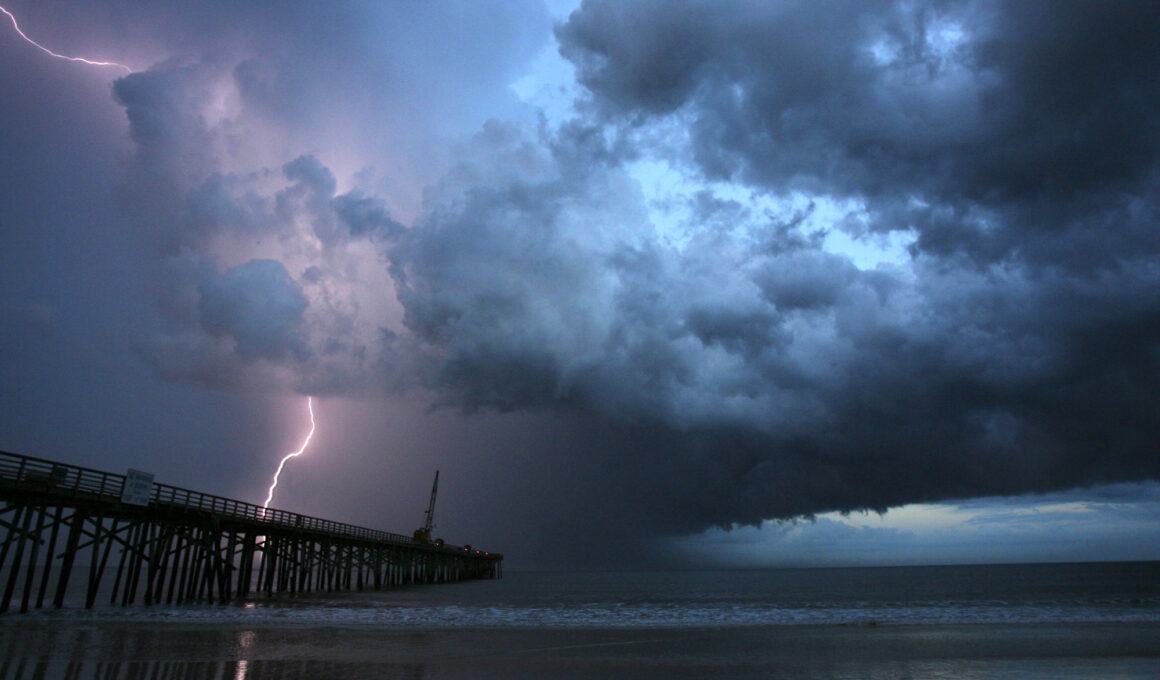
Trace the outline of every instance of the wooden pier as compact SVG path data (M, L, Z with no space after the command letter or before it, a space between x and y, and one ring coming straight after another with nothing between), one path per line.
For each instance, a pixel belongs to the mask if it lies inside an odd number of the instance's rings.
M409 536L359 527L261 506L122 475L0 451L0 584L0 612L65 606L67 594L83 592L84 607L91 608L103 597L111 604L174 604L229 601L261 595L381 588L395 585L450 582L502 577L502 555L461 546L438 545L417 541Z

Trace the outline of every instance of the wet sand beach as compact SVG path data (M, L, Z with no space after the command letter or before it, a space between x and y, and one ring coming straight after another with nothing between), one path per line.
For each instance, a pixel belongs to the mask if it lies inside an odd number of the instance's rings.
M819 679L878 678L1099 678L1133 680L1160 677L1160 623L994 625L786 626L721 627L698 629L518 629L402 630L368 626L228 626L7 618L0 625L0 676L7 679L142 678L206 680L356 678L450 679L455 678L814 678Z

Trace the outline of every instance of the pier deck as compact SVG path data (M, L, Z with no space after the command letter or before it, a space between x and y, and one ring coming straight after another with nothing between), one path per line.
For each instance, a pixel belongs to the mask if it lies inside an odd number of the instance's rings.
M345 590L502 577L502 555L460 546L423 544L408 536L331 521L157 483L144 483L122 475L0 451L0 575L0 614L17 605L20 613L46 606L63 607L71 579L84 577L84 607L91 608L104 596L110 604L222 602L264 594Z

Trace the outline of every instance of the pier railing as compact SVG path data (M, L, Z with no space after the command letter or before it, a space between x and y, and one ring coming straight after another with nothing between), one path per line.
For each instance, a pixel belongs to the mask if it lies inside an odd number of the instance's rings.
M309 516L273 508L268 509L255 504L160 483L154 483L150 500L152 505L177 507L263 523L271 526L318 532L358 539L408 545L416 544L414 537ZM0 483L35 489L39 488L54 494L72 494L93 499L102 499L115 502L121 499L127 475L113 473L0 451ZM463 549L458 546L443 546L444 550L453 551Z

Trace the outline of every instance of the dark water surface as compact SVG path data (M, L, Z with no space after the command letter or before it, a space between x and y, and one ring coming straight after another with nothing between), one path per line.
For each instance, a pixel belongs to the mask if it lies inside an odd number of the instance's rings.
M509 573L504 580L356 593L323 594L213 606L104 608L91 611L69 609L0 617L0 679L7 678L231 678L596 678L600 677L733 678L1160 678L1160 563L1126 563L628 573Z

